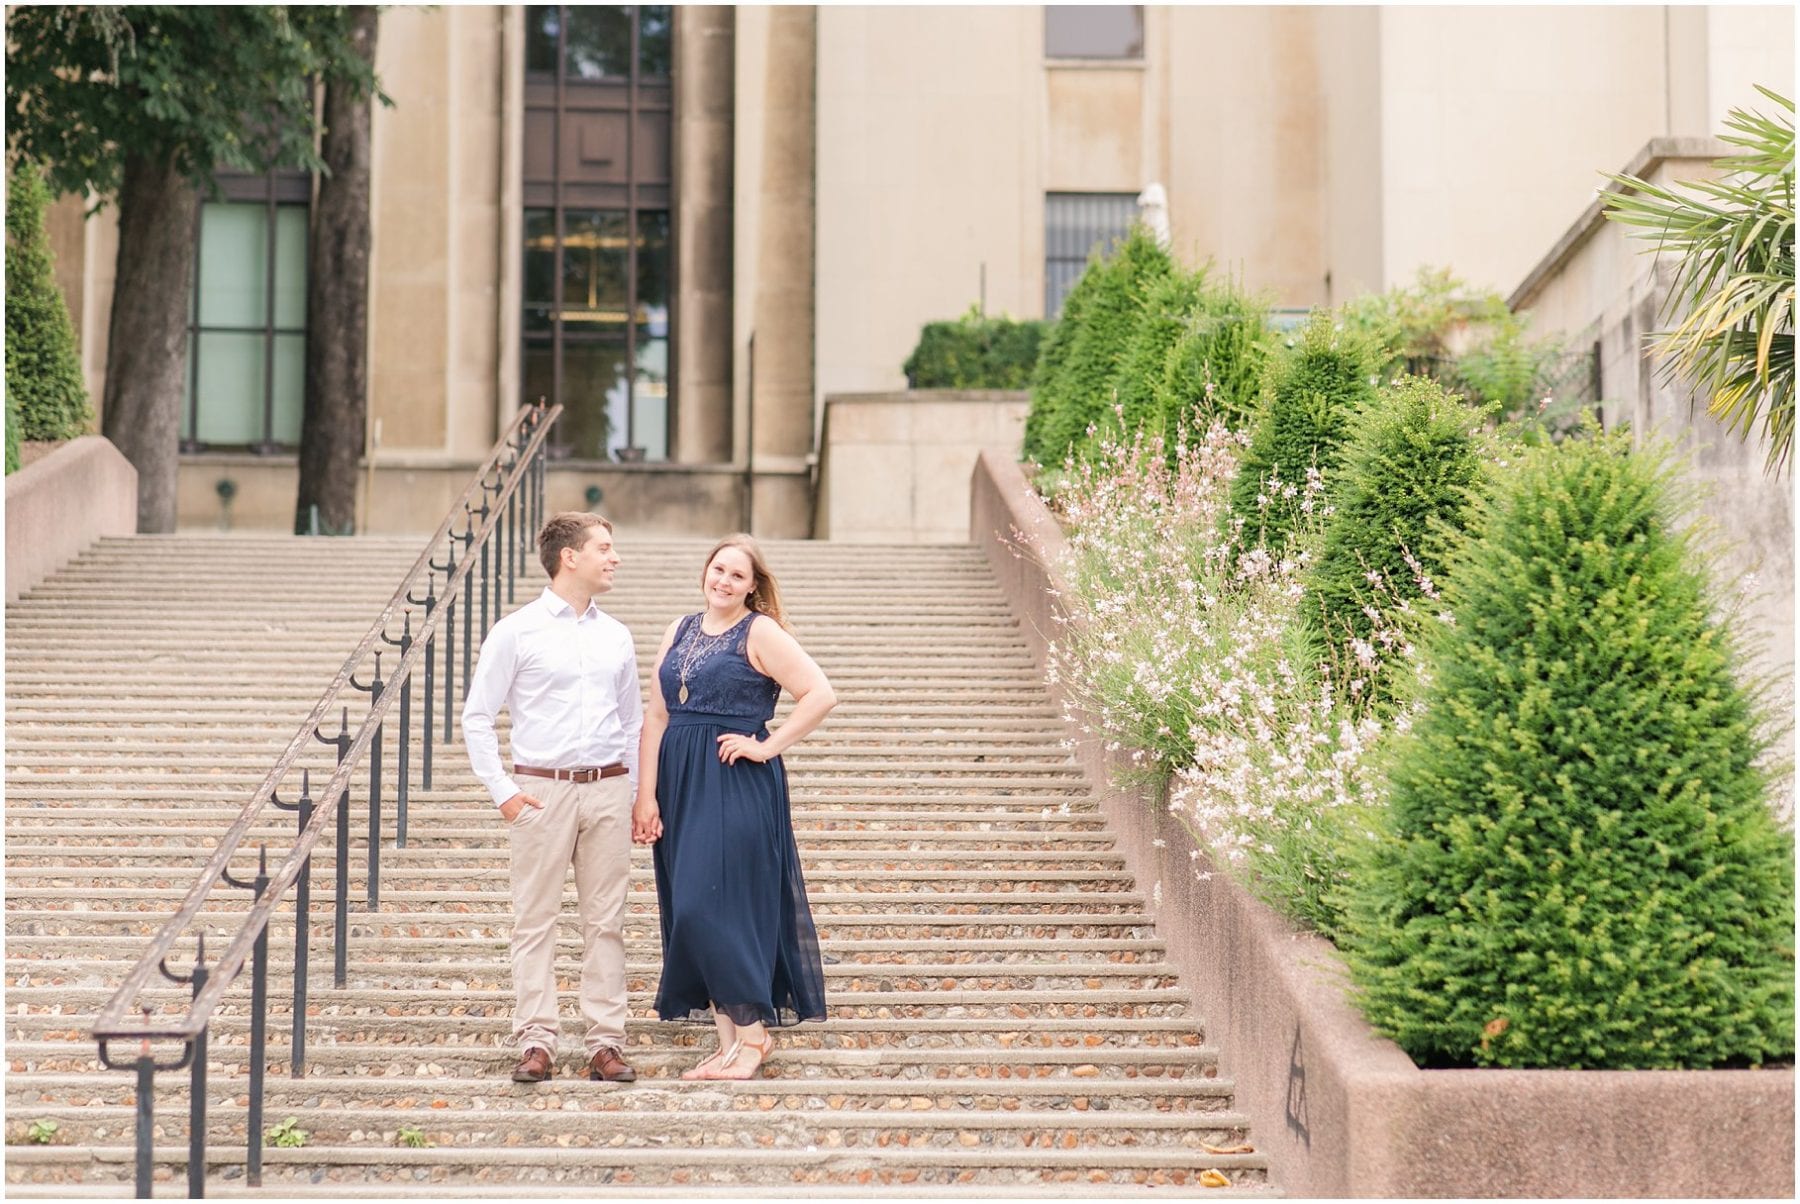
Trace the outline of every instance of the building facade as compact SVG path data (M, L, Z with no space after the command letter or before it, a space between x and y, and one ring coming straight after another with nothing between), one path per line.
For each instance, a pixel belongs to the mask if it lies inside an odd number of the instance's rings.
M1651 138L1714 133L1729 106L1755 101L1753 83L1792 86L1791 8L1587 7L1578 8L493 6L386 10L377 70L395 106L375 111L368 452L360 530L430 530L518 406L542 397L562 402L551 504L598 507L638 532L807 534L814 530L821 413L827 394L893 391L921 324L980 306L1021 317L1051 314L1092 248L1124 227L1146 183L1165 186L1174 250L1191 265L1210 260L1284 307L1333 304L1441 264L1480 286L1510 292L1591 201L1602 170L1620 167ZM292 513L302 374L309 179L293 173L228 181L201 214L180 502L183 525L287 528ZM93 395L100 397L116 235L107 214L84 222L72 197L54 213L53 233Z

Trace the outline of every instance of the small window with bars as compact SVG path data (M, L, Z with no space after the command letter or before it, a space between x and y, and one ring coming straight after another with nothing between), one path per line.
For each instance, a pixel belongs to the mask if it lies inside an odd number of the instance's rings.
M1046 195L1045 246L1045 317L1057 318L1065 298L1085 269L1091 252L1109 253L1114 241L1124 237L1137 217L1136 193L1050 193Z

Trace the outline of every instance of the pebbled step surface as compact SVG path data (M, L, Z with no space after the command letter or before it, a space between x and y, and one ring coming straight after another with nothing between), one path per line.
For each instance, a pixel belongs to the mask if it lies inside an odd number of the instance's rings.
M330 831L311 864L304 1076L292 1078L296 921L292 892L272 925L263 1127L294 1117L308 1143L264 1150L263 1188L246 1187L250 975L242 974L213 1023L207 1062L208 1194L319 1197L786 1196L1277 1195L1254 1132L1154 928L1150 895L1127 875L1017 626L982 557L972 548L875 547L767 542L796 630L843 700L823 729L788 755L796 834L826 960L829 1020L780 1032L763 1080L685 1084L678 1075L714 1045L709 1026L659 1022L650 1012L660 952L649 851L635 849L625 928L634 1086L587 1082L572 1007L579 946L571 886L557 941L566 1030L551 1082L512 1084L506 841L453 733L445 739L441 674L428 706L422 680L412 683L405 845L396 844L395 720L388 725L377 910L370 907L366 771L352 778L346 985L335 987L331 965L339 849ZM184 535L105 540L6 611L6 1193L72 1199L130 1195L136 1079L101 1064L92 1019L169 914L418 552L416 539ZM645 676L669 619L696 608L702 541L625 540L618 587L603 604L632 629ZM185 1071L155 1081L157 1195L185 1195L189 1081ZM201 931L216 950L248 911L248 892L215 889L170 961L185 969ZM236 877L252 877L260 845L275 865L295 840L295 818L267 808L231 862ZM284 800L330 778L332 751L306 749L280 787ZM183 1015L187 989L166 983L140 1001L160 1015ZM533 565L507 606L534 599L543 580ZM428 714L435 748L428 787L419 743ZM51 1144L27 1141L34 1121L56 1125ZM460 678L463 630L447 648ZM345 713L354 725L367 704L353 694Z

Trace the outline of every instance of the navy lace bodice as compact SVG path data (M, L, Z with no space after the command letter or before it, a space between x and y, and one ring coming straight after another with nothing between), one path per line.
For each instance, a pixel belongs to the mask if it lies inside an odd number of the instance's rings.
M749 662L747 648L750 630L759 615L752 611L726 632L711 637L702 630L700 614L685 616L661 667L659 682L668 713L717 715L764 724L774 715L781 688L777 681L757 671ZM685 683L686 697L681 694Z

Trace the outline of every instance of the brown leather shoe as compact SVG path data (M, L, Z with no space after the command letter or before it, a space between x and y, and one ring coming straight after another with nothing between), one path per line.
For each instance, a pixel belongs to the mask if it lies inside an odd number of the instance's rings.
M595 1052L590 1061L589 1078L596 1081L621 1082L635 1082L636 1076L635 1070L623 1060L618 1048L607 1046Z
M553 1073L551 1053L540 1047L531 1047L526 1050L511 1075L514 1082L538 1082L550 1079Z

